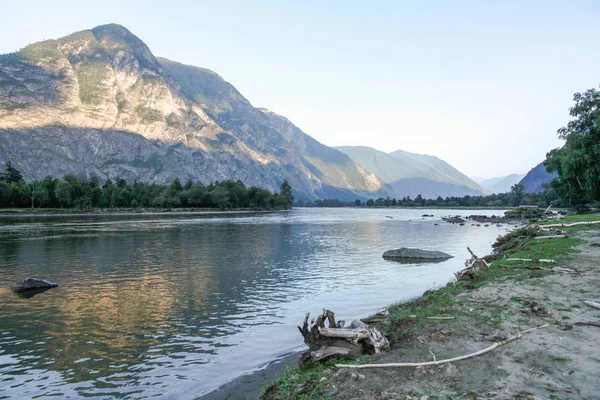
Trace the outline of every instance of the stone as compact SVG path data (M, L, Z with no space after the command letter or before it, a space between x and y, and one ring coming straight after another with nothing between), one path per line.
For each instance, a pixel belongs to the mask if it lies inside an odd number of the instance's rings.
M39 291L46 290L52 288L58 287L60 284L36 278L27 278L16 282L11 288L12 291L16 293L23 293L33 291Z
M382 257L385 259L394 260L412 260L421 261L440 260L444 260L454 257L444 252L417 249L409 248L400 248L398 249L389 250L384 253Z

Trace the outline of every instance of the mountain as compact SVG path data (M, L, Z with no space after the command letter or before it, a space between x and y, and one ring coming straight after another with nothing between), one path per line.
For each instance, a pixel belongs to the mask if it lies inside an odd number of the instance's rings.
M369 147L353 146L336 147L368 170L378 176L392 188L393 196L397 198L408 196L413 198L420 194L425 198L472 195L481 195L490 194L488 191L444 161L434 156L415 154L399 150L388 154Z
M0 56L0 162L11 160L27 180L70 174L95 175L102 179L121 177L129 181L166 183L177 177L207 183L217 180L231 179L277 191L284 178L291 184L298 198L333 197L348 200L383 195L390 193L382 181L340 152L320 144L281 116L254 107L231 85L214 72L155 57L142 41L122 26L111 24L75 33L60 39L34 43L15 53Z
M529 193L538 193L544 190L543 185L548 183L558 176L556 173L548 173L545 166L542 162L535 167L531 169L519 183L524 186L524 192Z
M482 186L488 189L494 193L503 193L510 192L512 186L519 183L521 179L525 177L525 174L511 174L511 175L489 178L483 179L485 178L473 179Z

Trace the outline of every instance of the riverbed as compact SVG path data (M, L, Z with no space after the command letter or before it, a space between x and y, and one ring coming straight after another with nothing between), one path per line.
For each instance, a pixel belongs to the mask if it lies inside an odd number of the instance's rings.
M133 215L0 217L0 397L22 398L40 396L111 398L147 398L151 397L194 398L214 390L241 375L251 373L301 348L302 339L295 326L300 323L306 310L316 314L325 307L335 310L338 319L349 320L367 315L390 303L408 300L433 287L446 284L469 256L467 246L480 255L489 253L494 239L510 227L458 225L441 222L441 216L473 214L473 210L355 209L296 209L284 212L195 215ZM441 263L403 264L381 259L383 251L400 247L415 247L446 252L456 257ZM16 280L31 276L59 282L62 286L29 298L19 297L7 289ZM477 211L481 215L502 214L501 210Z

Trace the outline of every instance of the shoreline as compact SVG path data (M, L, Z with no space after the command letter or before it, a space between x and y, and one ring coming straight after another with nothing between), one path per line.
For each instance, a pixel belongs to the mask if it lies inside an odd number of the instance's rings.
M212 391L196 397L196 400L256 400L264 387L278 377L288 368L296 365L296 360L301 352L297 351L283 356L269 363L265 368L240 376Z
M113 215L118 216L158 215L191 215L234 214L257 213L264 213L290 211L282 209L231 209L224 210L212 209L199 209L186 208L182 209L105 209L81 210L74 210L68 211L56 209L34 209L34 213L31 209L22 209L27 211L22 211L14 209L4 210L0 209L0 218L5 217L44 217L93 216L109 216Z
M531 240L534 235L524 236L534 223L519 229L519 234L510 233L499 238L499 256L486 256L493 266L477 272L474 280L451 283L408 302L389 306L390 316L388 323L375 324L388 338L393 346L391 352L361 357L357 360L327 360L308 368L287 370L269 384L261 399L267 400L340 398L394 400L433 398L452 399L574 398L593 399L600 384L600 377L594 374L600 354L600 338L597 326L584 326L589 322L599 323L600 313L582 303L583 299L600 301L600 270L596 261L600 258L600 226L582 226L566 228L568 239ZM542 324L546 329L540 329L505 347L472 359L437 366L410 368L374 368L357 370L340 367L335 364L421 362L451 358L476 352L497 341ZM531 258L533 262L505 261L500 256ZM550 268L537 259L556 259ZM600 213L589 216L600 221Z

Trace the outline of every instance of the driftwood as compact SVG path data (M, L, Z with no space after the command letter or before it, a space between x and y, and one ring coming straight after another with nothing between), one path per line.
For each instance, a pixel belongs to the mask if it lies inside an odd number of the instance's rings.
M465 261L465 268L455 273L456 280L467 280L475 278L472 273L475 271L486 268L489 268L490 266L485 260L479 257L468 247L467 248L472 257L471 259Z
M588 222L581 222L569 223L545 225L540 225L540 227L568 227L584 225L591 225L600 224L600 221L590 221Z
M389 312L387 308L385 308L381 310L365 318L364 318L360 320L364 323L372 323L385 322L387 321L389 316Z
M577 322L573 323L573 325L577 325L582 326L580 325L591 326L600 327L600 322L590 321L586 322Z
M414 367L435 366L473 358L489 352L499 347L510 343L522 338L522 335L531 331L543 328L549 326L546 324L541 326L529 329L530 330L523 331L514 336L500 342L495 343L492 345L477 352L457 357L437 361L414 363L397 363L375 364L357 364L355 365L339 364L334 365L339 368L365 369L370 368L384 368L407 367Z
M592 301L583 301L583 303L591 307L596 309L600 309L600 303L599 303Z
M553 239L564 239L569 237L570 236L563 234L559 234L561 235L555 235L541 236L537 236L532 239L536 240Z
M456 318L453 316L431 316L429 317L425 317L426 319L439 320L450 320ZM410 318L417 318L417 315L409 315Z
M324 309L322 314L318 316L316 320L312 320L310 324L308 322L310 314L306 312L302 327L297 326L304 339L305 344L309 347L308 351L302 354L297 362L301 365L305 365L309 363L317 363L331 356L339 356L349 358L355 357L361 354L365 348L372 348L375 353L389 349L389 342L381 332L376 328L368 326L362 322L358 321L354 321L347 330L343 328L345 324L343 321L336 322L334 312ZM326 320L329 327L325 327Z
M504 261L520 261L527 262L546 263L556 263L556 261L552 259L540 259L532 258L534 259L520 258L506 258L508 259L504 259Z

